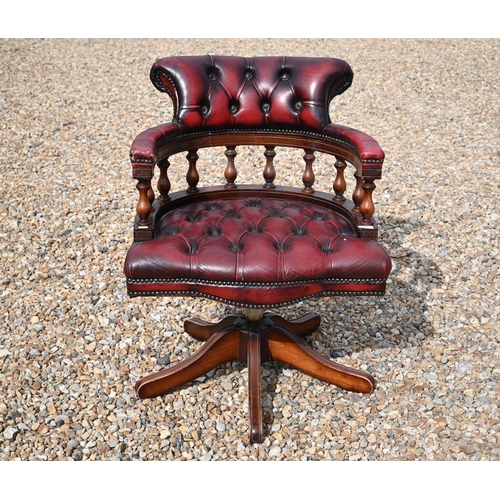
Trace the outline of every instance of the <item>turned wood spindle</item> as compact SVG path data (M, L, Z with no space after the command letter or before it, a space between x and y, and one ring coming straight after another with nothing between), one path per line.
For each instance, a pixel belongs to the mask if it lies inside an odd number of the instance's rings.
M373 178L365 178L363 184L364 197L362 202L360 206L360 211L362 216L361 225L366 226L373 226L373 222L372 217L375 211L375 207L372 198L372 193L376 187Z
M197 154L197 150L190 150L186 157L189 162L189 168L186 177L187 182L189 186L187 192L193 193L198 192L197 186L199 179L199 175L196 166L197 160L200 158Z
M353 212L360 213L360 206L363 200L364 196L363 184L363 180L362 175L355 171L354 176L356 180L356 186L353 192L352 198L354 205Z
M234 146L227 146L226 148L225 155L227 159L227 165L224 174L226 181L225 187L229 189L233 189L237 187L235 183L237 176L237 169L236 171L234 160L237 154L236 150Z
M139 180L136 186L139 192L139 200L136 209L137 214L139 219L138 221L139 225L149 225L149 218L151 211L151 205L150 201L148 197L148 193L151 188L151 181L148 179L139 179Z
M157 163L160 170L160 175L157 184L157 188L160 194L159 199L161 201L165 201L169 200L169 193L171 186L170 181L168 177L168 169L170 165L169 160L163 160Z
M339 201L344 201L345 197L344 195L346 188L346 183L344 175L344 171L346 167L346 163L343 159L338 159L334 165L337 171L336 177L333 184L333 188L335 192L334 200Z
M305 161L305 168L302 179L304 185L303 192L309 194L314 192L313 186L315 179L314 171L313 170L312 165L315 159L315 156L312 150L306 150L303 158Z
M152 208L153 211L153 207L152 206L155 199L155 193L151 185L150 185L147 193L148 201L149 201Z
M276 173L274 165L274 157L276 156L275 147L273 146L265 146L265 150L264 154L266 158L266 165L263 172L263 176L265 180L264 188L275 188L274 181L276 177Z

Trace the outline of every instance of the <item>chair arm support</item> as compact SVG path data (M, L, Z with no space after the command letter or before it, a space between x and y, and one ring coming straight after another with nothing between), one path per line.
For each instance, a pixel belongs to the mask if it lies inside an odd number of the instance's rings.
M166 123L146 130L138 135L134 140L131 146L129 154L132 166L132 177L138 181L137 186L139 193L139 199L136 210L137 214L134 230L134 237L136 241L144 239L151 239L153 232L153 221L151 217L152 203L155 197L151 184L151 180L153 176L154 167L157 162L157 157L159 148L164 141L169 138L174 137L180 133L178 125L174 123Z
M374 180L382 178L382 167L385 156L377 141L367 134L352 128L336 124L329 124L323 130L323 135L331 137L354 151L355 166L357 171L356 176L356 187L353 193L353 201L355 205L353 211L360 214L361 218L358 224L358 228L364 230L368 230L366 237L377 237L375 222L372 217L375 211L372 194L376 186ZM342 163L339 164L340 171L337 177L340 177L339 186L343 185Z

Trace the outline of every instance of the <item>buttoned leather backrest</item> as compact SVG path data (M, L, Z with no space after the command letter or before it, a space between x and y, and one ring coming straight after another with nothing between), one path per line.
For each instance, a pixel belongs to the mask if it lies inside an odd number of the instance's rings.
M320 132L331 121L329 115L329 104L333 97L342 93L351 85L353 74L347 62L332 58L278 57L258 57L252 58L225 56L183 56L159 59L152 67L150 76L153 83L161 91L169 93L174 105L174 121L180 128L181 132L195 132L201 130L233 128L244 129L298 129Z

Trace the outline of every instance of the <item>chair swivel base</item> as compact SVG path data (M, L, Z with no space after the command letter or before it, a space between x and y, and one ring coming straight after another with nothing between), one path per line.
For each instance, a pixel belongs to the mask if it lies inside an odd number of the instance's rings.
M250 443L260 443L263 439L263 422L261 388L261 366L264 362L277 361L286 363L316 378L349 391L368 393L372 391L375 381L369 373L340 365L318 354L304 343L300 338L313 332L320 325L320 316L308 314L294 321L289 321L277 315L249 309L245 315L241 314L228 316L217 323L210 323L197 318L186 320L184 326L186 332L197 340L205 341L202 347L190 357L174 366L144 377L136 383L135 388L138 397L142 399L161 396L192 381L223 364L235 361L246 362L248 367L248 379Z

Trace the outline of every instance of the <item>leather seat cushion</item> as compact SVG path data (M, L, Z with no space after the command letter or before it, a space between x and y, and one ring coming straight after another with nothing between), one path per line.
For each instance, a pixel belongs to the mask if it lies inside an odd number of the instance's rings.
M130 291L171 292L173 283L194 281L211 288L210 295L221 299L214 284L219 283L229 286L254 288L257 295L262 288L261 284L283 288L286 284L299 285L309 282L319 283L324 282L351 284L353 289L363 292L363 281L370 290L374 282L385 289L385 279L391 270L391 261L382 246L374 241L358 238L345 218L333 210L312 204L266 198L233 198L189 204L166 213L160 220L156 237L152 240L134 244L127 254L124 269Z

